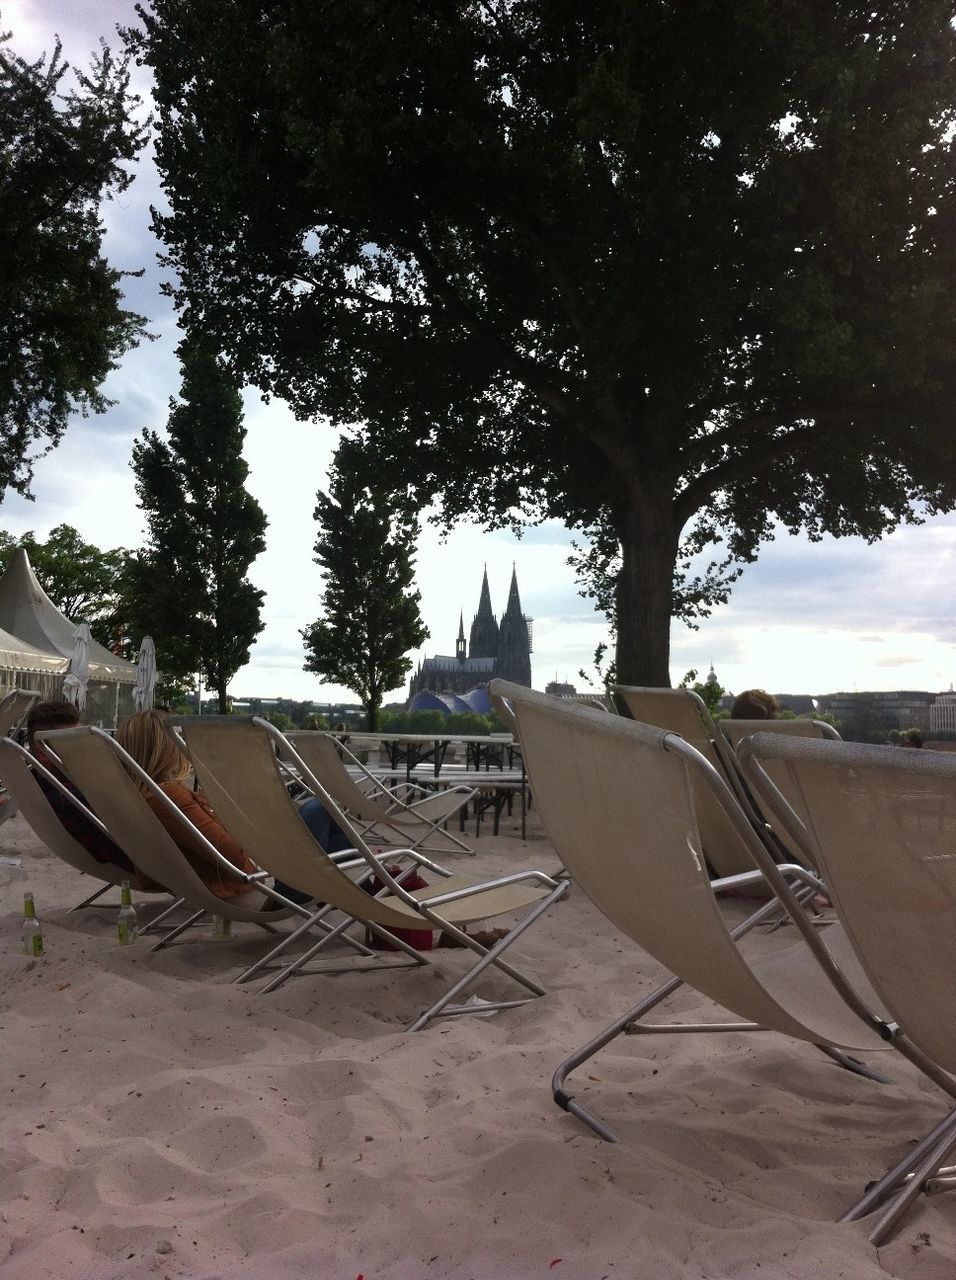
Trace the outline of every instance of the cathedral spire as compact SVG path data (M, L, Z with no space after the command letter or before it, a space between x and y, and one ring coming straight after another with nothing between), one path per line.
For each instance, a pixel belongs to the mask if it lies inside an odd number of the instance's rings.
M466 643L463 619L463 610L460 614L459 634L456 641L456 657L459 662L464 662L466 658Z
M487 571L487 565L485 564L483 573L483 577L478 610L477 617L482 618L493 617Z
M470 634L469 658L494 658L498 657L499 631L498 623L492 610L486 565L485 565L478 609L473 621Z
M504 617L515 619L523 618L521 607L516 574L516 566L513 561L513 569L507 605Z
M501 622L497 673L500 677L531 687L531 670L530 655L532 646L529 621L522 612L516 574L514 562L507 606Z

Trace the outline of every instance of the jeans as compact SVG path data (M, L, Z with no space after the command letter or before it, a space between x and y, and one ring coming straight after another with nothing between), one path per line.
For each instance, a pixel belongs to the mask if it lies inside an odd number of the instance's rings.
M300 816L313 836L326 852L332 854L352 847L351 842L334 821L322 802L316 797L305 802L299 809Z
M351 847L351 843L334 821L328 811L319 799L313 798L304 803L299 809L299 813L313 837L327 853L332 854ZM276 890L293 902L302 905L312 900L310 895L276 880L274 886Z

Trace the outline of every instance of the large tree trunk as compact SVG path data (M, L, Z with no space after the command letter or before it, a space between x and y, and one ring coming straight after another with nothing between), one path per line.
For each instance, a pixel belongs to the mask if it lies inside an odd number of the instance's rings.
M366 730L371 733L379 731L379 719L382 696L374 693L369 695L369 700L365 703L366 719Z
M666 487L662 485L663 497L649 496L644 486L637 486L618 523L622 560L617 592L617 632L616 675L618 683L670 688L669 649L674 572L679 540L672 503Z

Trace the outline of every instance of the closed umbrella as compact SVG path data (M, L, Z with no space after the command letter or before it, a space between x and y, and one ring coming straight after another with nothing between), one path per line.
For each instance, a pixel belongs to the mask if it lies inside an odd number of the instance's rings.
M77 626L69 670L63 682L63 694L65 699L75 705L80 712L85 708L89 671L89 654L91 635L88 624L82 622Z
M151 637L145 636L142 642L139 654L137 668L137 679L133 691L134 704L137 710L149 709L153 706L154 692L157 679L156 659L154 642Z

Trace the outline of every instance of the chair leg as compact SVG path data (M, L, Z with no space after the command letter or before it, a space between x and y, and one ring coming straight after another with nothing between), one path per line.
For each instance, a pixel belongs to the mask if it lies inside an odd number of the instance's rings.
M900 1188L905 1189L874 1229L871 1239L878 1234L881 1242L885 1240L930 1175L942 1166L948 1153L956 1142L956 1109L941 1121L899 1162L870 1187L862 1198L842 1215L840 1222L852 1222L867 1216L878 1208Z
M879 1247L888 1240L918 1195L924 1190L927 1179L943 1165L946 1159L956 1147L956 1127L951 1127L945 1139L932 1149L923 1163L913 1170L908 1183L901 1193L880 1218L868 1238L874 1246ZM956 1113L949 1119L956 1123Z
M611 1129L567 1093L564 1086L569 1075L621 1034L637 1031L640 1020L684 984L681 979L674 977L643 999L628 1012L611 1023L588 1042L558 1065L552 1079L552 1092L555 1103L579 1119L607 1142L615 1142L619 1139ZM774 914L780 907L778 900L772 898L732 930L732 937L737 941ZM846 1068L884 1083L889 1082L842 1051L819 1045L815 1046ZM680 1034L680 1027L674 1027L672 1032Z
M865 1062L843 1051L827 1045L819 1044L814 1046L822 1053L830 1058L845 1070L882 1084L889 1084L893 1083L890 1078L867 1066Z
M564 1090L564 1085L569 1075L618 1036L626 1032L627 1028L684 984L681 979L674 977L655 992L645 998L625 1014L610 1024L596 1036L559 1064L552 1077L552 1089L553 1099L558 1106L574 1115L606 1141L618 1142L617 1135Z
M68 914L75 912L90 905L98 899L110 889L114 887L111 883L105 883L97 890L82 901L69 909Z
M462 1013L483 1012L491 1008L515 1007L532 999L546 994L546 990L533 980L522 974L500 958L501 954L556 901L569 891L570 883L565 881L559 884L543 899L503 938L490 948L484 948L468 935L454 929L453 933L481 955L474 966L431 1006L409 1027L410 1032L422 1029L436 1016L455 1016ZM468 987L492 964L532 992L532 996L505 1002L492 1002L477 1006L452 1006L451 1002Z
M158 927L165 918L184 904L185 898L178 898L169 906L152 919L140 929L140 935L146 934L145 933Z
M340 924L331 929L326 936L280 971L278 975L257 991L256 995L264 995L278 988L290 977L301 970L313 957L329 943L341 937L355 921L352 917L346 917ZM428 960L408 944L376 925L369 924L368 927L377 935L387 939L393 946L406 952L415 963L420 965L429 964ZM393 964L383 964L376 953L370 949L364 948L370 955L376 956L376 968L397 967Z
M233 982L240 984L245 983L266 966L296 940L315 926L327 929L331 933L332 927L324 923L323 917L332 909L327 906L323 906L291 932L285 935L280 943L241 973ZM362 953L369 955L375 955L373 951L357 941L346 937L344 940ZM329 941L327 937L322 942Z
M188 919L172 929L161 939L151 947L149 949L150 952L158 951L170 943L177 937L206 915L205 910L199 910L189 917Z

